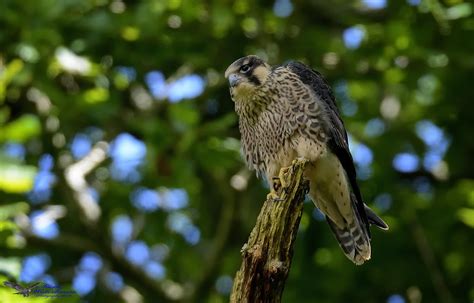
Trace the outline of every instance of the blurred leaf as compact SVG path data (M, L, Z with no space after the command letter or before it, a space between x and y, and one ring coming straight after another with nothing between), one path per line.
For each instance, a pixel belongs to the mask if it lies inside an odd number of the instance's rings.
M140 36L140 30L136 27L130 26L126 26L128 27L123 28L121 34L123 39L127 40L128 41L133 41L137 40Z
M0 128L0 142L11 141L20 143L24 143L28 140L37 136L41 133L41 125L38 117L30 114L25 114L19 118L7 124Z
M19 278L21 267L21 262L20 258L14 257L6 258L0 257L0 272L6 272L17 279ZM2 281L2 286L4 286Z
M5 243L8 247L8 243L7 238L11 236L12 234L18 230L18 227L14 222L6 220L0 220L0 243Z
M463 3L456 5L447 9L446 12L446 18L452 20L463 18L470 16L472 13L472 3Z
M368 100L372 100L376 98L379 92L376 83L375 83L371 81L361 81L353 80L355 81L350 81L348 84L349 93L352 98L359 101L364 100L362 99Z
M2 104L5 98L6 89L7 87L15 76L23 69L24 64L22 60L18 59L14 59L6 65L6 67L2 69L1 62L0 60L0 104Z
M0 220L0 232L6 231L10 231L18 229L17 228L17 227L14 223L10 221L6 221L2 220L1 222Z
M109 92L106 88L97 87L92 89L87 90L84 94L84 100L88 103L92 104L104 102L108 100L109 96Z
M15 203L8 203L10 204L0 206L0 220L5 220L19 214L24 214L28 213L29 209L29 205L25 202L19 202Z
M128 78L124 75L120 73L117 73L113 78L114 85L120 90L122 90L128 87L130 83L129 82Z
M459 217L461 221L472 228L474 228L474 209L466 208L462 208L458 210L458 217Z
M195 107L189 102L180 102L182 103L172 104L169 107L169 113L170 119L180 130L184 130L186 128L191 127L195 125L199 122L200 118L199 113Z
M236 114L232 113L230 113L223 116L213 120L201 126L201 133L208 136L211 135L216 135L228 129L232 126L237 124L237 118Z
M219 138L215 137L211 137L203 144L196 146L196 150L199 162L205 167L210 170L227 170L233 167L237 164L241 164L240 155L240 142L232 138L227 138L223 140Z
M0 189L6 192L15 193L23 193L27 192L31 190L33 186L34 180L37 170L35 166L21 165L11 164L3 162L0 162Z

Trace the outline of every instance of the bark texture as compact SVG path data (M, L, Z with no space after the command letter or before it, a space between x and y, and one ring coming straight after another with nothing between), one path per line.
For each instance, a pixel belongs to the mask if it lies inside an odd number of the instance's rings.
M302 214L304 197L308 189L308 184L303 179L303 172L306 164L306 160L296 160L290 167L282 170L281 178L283 185L277 193L280 198L279 200L269 198L265 201L254 227L247 242L243 247L241 251L243 259L241 266L235 277L230 302L234 303L275 302L280 302L287 277L290 269L293 252L293 247Z

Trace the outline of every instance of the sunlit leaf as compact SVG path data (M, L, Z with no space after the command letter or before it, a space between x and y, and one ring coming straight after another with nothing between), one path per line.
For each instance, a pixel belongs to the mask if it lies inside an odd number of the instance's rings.
M12 276L17 278L19 276L21 267L21 262L20 258L14 257L6 258L0 257L0 271L6 272L10 274ZM2 285L3 287L3 283L2 281ZM0 290L2 289L1 287ZM0 297L1 299L1 294Z
M6 67L2 69L1 66L1 62L0 65L0 104L2 104L4 100L6 92L7 87L15 76L23 69L24 64L22 60L18 59L14 59L6 65Z
M0 142L5 141L12 141L22 143L28 140L37 136L41 133L41 125L38 117L30 114L25 114L19 118L7 124L0 129Z
M36 167L23 165L18 165L0 162L0 189L6 192L15 193L24 193L29 191L32 189L35 175L37 171Z
M446 12L446 18L452 20L463 18L470 16L472 13L472 3L463 3L456 5L447 9Z
M130 26L126 26L128 27L123 28L121 34L123 38L124 39L128 41L133 41L137 40L140 36L140 30L136 27Z
M458 216L461 221L472 228L474 228L474 209L467 208L463 208L458 210Z
M105 88L98 87L96 88L90 89L86 91L84 95L84 99L87 103L91 103L92 104L104 102L108 100L109 96L109 91Z
M14 216L18 214L24 214L28 212L29 210L29 205L25 202L19 202L15 203L12 203L0 206L0 220L5 220Z

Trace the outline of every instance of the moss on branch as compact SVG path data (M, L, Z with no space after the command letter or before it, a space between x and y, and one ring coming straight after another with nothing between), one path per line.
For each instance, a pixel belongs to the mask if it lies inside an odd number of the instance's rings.
M248 240L241 250L243 260L241 266L234 279L234 283L230 302L280 302L286 280L290 269L293 252L293 247L302 213L304 197L308 189L308 185L303 179L303 174L306 164L306 160L297 160L288 168L284 168L282 184L287 184L286 188L282 188L278 191L279 201L267 198L263 206Z

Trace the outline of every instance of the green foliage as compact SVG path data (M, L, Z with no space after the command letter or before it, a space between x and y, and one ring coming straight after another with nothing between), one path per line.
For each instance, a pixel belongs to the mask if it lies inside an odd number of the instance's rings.
M384 9L369 9L363 4L376 1L292 1L293 9L289 17L277 17L272 6L286 1L160 1L5 0L0 3L0 219L0 270L18 279L22 259L45 252L52 260L47 272L62 286L72 285L82 257L89 251L100 255L103 262L95 287L84 299L91 302L126 301L133 294L148 302L178 300L198 302L227 302L229 278L233 276L241 261L239 252L253 225L267 189L247 170L239 154L237 120L222 72L236 58L253 53L276 65L290 59L301 60L323 73L334 88L355 154L368 148L370 156L356 157L364 200L387 221L391 229L387 232L373 231L373 260L358 268L345 259L325 222L317 219L312 205L306 203L295 250L295 255L284 295L284 302L384 302L398 294L407 302L469 302L474 300L473 244L474 212L474 143L472 132L474 89L474 20L471 1L447 0L395 1L387 1ZM145 143L146 156L123 163L143 162L135 168L140 179L124 181L114 177L116 159L112 152L83 179L78 174L69 180L64 173L85 154L73 156L72 146L77 135L85 135L93 146L98 141L108 142L112 151L118 135L126 133ZM112 233L114 221L122 216L134 223L130 240L138 240L162 254L158 261L166 270L165 277L153 278L121 257L127 249L115 246ZM176 209L164 204L148 212L132 203L136 193L145 188L154 191L163 200L172 189L185 189L189 203ZM60 234L48 240L31 234L31 225L56 223ZM418 157L419 163L409 171L394 169L394 158L402 152ZM193 95L184 95L187 76L200 76L205 90ZM1 286L0 302L44 302L37 298L24 298ZM105 281L106 273L119 272L127 286L115 293ZM343 38L348 28L362 34L360 44L351 47ZM441 132L443 140L430 142L422 127ZM35 192L40 183L52 190L43 200L34 201L44 193ZM99 195L98 204L81 204L81 199L94 199L88 188ZM12 144L24 150L15 156L7 147ZM98 207L97 222L85 215ZM45 155L51 155L53 166L45 168ZM177 231L185 225L188 233ZM438 158L429 156L442 150ZM34 221L32 214L43 214ZM175 84L174 96L169 94Z
M34 166L26 165L21 165L2 162L2 159L0 157L0 169L2 172L0 175L0 189L6 192L17 193L23 193L28 191L32 189L33 184L33 180L36 173L36 169Z

